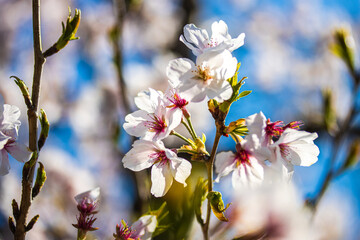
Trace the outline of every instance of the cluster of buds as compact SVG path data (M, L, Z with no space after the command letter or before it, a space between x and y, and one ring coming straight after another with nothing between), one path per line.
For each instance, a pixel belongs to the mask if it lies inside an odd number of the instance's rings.
M72 225L78 229L78 239L85 239L86 235L88 231L94 231L98 229L98 228L93 227L93 224L96 220L95 215L98 211L97 210L97 206L99 198L100 193L100 189L99 187L92 190L88 191L87 191L76 196L75 197L76 202L78 203L77 208L80 214L77 218L77 223Z

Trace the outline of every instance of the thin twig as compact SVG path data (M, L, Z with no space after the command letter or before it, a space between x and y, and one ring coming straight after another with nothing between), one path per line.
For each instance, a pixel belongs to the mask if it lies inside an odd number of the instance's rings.
M211 154L209 159L206 163L208 178L208 192L212 191L213 189L213 166L217 149L219 142L220 139L222 135L218 129L217 127L217 130L212 149ZM203 234L204 238L204 240L208 240L209 238L209 226L210 222L211 210L210 202L208 199L207 206L207 212L205 224L202 227Z
M328 171L326 175L325 179L321 186L318 194L312 201L308 202L315 212L318 204L322 198L333 178L339 175L340 171L344 170L342 165L337 171L334 168L335 162L338 155L339 150L343 142L344 138L347 134L350 128L354 118L356 115L357 111L356 109L357 93L359 89L359 83L358 78L356 74L352 74L354 81L355 85L353 89L352 96L353 101L349 111L346 117L339 130L334 138L333 145L333 151L332 156L329 163Z
M37 116L38 106L40 95L41 77L45 60L42 53L41 38L40 15L40 0L32 0L33 22L33 30L34 52L34 70L32 90L32 106L28 110L29 136L29 147L32 152L37 152L38 148L37 143L37 135L38 125ZM36 164L36 160L28 173L29 174L23 174L22 185L22 192L20 208L20 214L16 221L16 228L14 236L14 240L21 240L25 239L26 231L26 220L31 204L31 194L34 176L34 171Z

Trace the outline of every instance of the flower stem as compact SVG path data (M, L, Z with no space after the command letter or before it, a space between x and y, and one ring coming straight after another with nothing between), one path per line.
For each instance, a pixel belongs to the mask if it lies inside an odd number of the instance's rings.
M33 28L34 54L34 70L32 90L32 98L31 96L32 106L28 110L29 136L29 149L34 152L38 151L37 141L38 119L37 115L39 99L40 95L41 77L44 63L45 63L45 59L42 53L41 39L40 16L40 0L32 0ZM27 174L23 174L22 179L22 191L20 209L20 213L16 220L16 226L14 236L14 240L24 240L26 233L26 220L31 204L31 196L34 174L34 170L36 165L37 157L34 164L30 168Z
M192 142L188 139L180 134L173 130L172 130L170 134L171 135L177 136L178 137L188 143L188 144L192 146L194 145L193 142Z
M183 122L183 118L181 122L184 126L185 126L188 131L193 139L195 140L196 139L196 135L194 135L194 133L189 126L184 120Z
M192 118L188 117L186 119L190 128L191 134L194 140L197 139L197 135L194 129L192 124L191 119Z
M85 240L86 238L87 232L81 229L78 229L77 238L77 240Z
M213 189L213 167L216 153L220 138L222 135L218 129L217 130L217 132L214 141L210 157L206 164L208 179L208 192L212 191ZM204 240L208 240L209 238L209 226L210 222L211 210L210 201L208 201L207 204L207 211L205 224L202 227L203 234L204 238Z

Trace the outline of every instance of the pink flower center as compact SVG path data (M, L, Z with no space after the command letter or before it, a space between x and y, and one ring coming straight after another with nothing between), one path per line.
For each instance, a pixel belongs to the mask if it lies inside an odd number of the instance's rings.
M85 197L77 206L79 212L86 214L92 214L96 213L97 202L95 201L90 200L90 199Z
M235 160L238 167L241 164L246 165L244 164L251 165L249 159L250 155L251 155L247 150L243 149L238 149L236 155Z
M160 165L164 165L169 163L170 161L170 160L166 155L165 151L160 151L153 153L149 155L150 158L154 160L154 164L159 163Z
M288 128L295 129L299 129L301 125L302 127L303 123L302 121L293 121L289 123L284 127L283 126L283 130L287 129Z
M188 103L188 101L182 98L176 93L175 92L171 99L169 96L168 100L172 103L174 104L167 107L171 108L176 108L183 109Z
M282 121L270 122L270 119L267 120L267 126L266 124L265 131L267 136L275 137L279 137L283 132L284 130L283 126L283 122Z
M154 114L150 115L151 121L147 121L145 122L145 126L149 128L149 131L156 132L156 134L158 134L165 131L165 129L167 126L167 125L164 119Z
M116 228L116 236L115 234L116 239L124 240L133 239L132 237L131 239L133 232L134 234L135 230L132 230L123 220L123 224L117 225Z

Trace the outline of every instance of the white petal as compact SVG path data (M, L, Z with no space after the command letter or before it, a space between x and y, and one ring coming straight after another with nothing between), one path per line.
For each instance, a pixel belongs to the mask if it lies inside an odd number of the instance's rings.
M232 42L232 46L229 48L228 49L229 51L233 51L244 45L245 33L242 33L235 39L230 40L231 44Z
M214 99L218 101L219 102L223 102L221 101L228 100L232 95L233 91L231 86L229 82L227 81L221 81L217 82L213 81L212 83L206 91L207 96L211 99Z
M170 188L172 184L173 180L173 177L170 169L168 165L166 164L158 164L160 163L153 165L151 172L151 182L152 180L151 193L156 197L161 197L165 195Z
M300 140L310 143L311 143L318 137L317 133L311 133L304 131L300 131L293 129L287 128L283 133L278 141L282 143L288 143Z
M170 167L175 180L180 183L184 184L185 188L186 186L185 180L190 176L192 166L191 163L184 159L176 157L171 157L170 161L171 159Z
M135 230L131 236L131 237L135 239L141 237L141 239L146 240L150 240L151 238L152 233L154 232L157 226L157 219L155 215L145 215L141 217L138 220L132 224L131 228L134 230Z
M212 31L212 37L215 37L219 35L223 37L225 39L231 39L231 37L228 33L228 27L226 23L224 21L220 20L219 22L214 22L211 27Z
M5 125L9 125L20 126L21 124L22 123L18 120L20 116L20 109L16 106L12 105L4 104L3 120L3 124Z
M245 122L249 132L248 131L248 135L256 134L261 143L262 142L263 142L265 138L265 131L266 123L266 119L263 113L262 112L255 114L254 114L246 118Z
M239 165L239 167L234 170L232 176L232 182L233 188L237 189L241 187L246 186L248 185L248 181L247 181L245 169L243 165Z
M249 168L251 172L251 178L250 180L254 182L262 182L262 181L264 178L264 164L261 164L258 159L254 158L255 157L250 157L249 162L250 160L251 167L249 167Z
M185 74L191 69L196 66L194 64L190 59L183 58L179 58L177 59L171 60L168 65L167 68L166 72L169 79L169 83L175 88L179 86L180 82L180 80L184 74Z
M134 142L133 147L124 157L122 160L124 167L129 169L133 171L140 171L144 169L148 168L153 165L154 160L150 158L151 154L157 153L156 152L156 147L153 143L152 141L142 140L138 140Z
M159 103L163 96L163 94L161 91L157 91L151 88L150 87L148 91L143 91L139 93L138 94L134 99L136 106L140 109L145 111L149 113L154 113L156 109L159 105Z
M93 189L79 194L74 197L77 203L80 204L84 199L88 199L91 203L95 202L99 200L100 192L100 187L98 187Z
M184 86L180 87L180 90L182 94L186 99L190 99L191 102L200 102L204 100L206 96L206 91L202 88L200 84L195 84L195 80L194 82L193 80L191 84L183 85ZM188 87L191 86L191 88Z
M9 139L11 139L11 137L6 135L0 131L0 150L2 150L7 142L8 142Z
M319 151L318 147L314 144L308 143L304 141L297 141L295 144L295 142L288 145L290 154L291 163L295 165L304 166L310 166L316 162L317 162L318 158L316 157L319 155Z
M235 155L233 152L229 151L227 152L221 152L216 155L215 164L215 169L218 174L217 179L216 177L215 182L219 182L219 179L222 177L227 175L232 171L236 169Z
M12 156L18 161L23 163L29 160L32 153L26 145L21 143L15 142L14 143L8 144L5 147L5 148L9 153Z
M166 116L166 121L168 124L168 131L172 131L173 130L180 125L182 117L182 113L181 109L174 109L176 110L167 109Z
M193 24L187 24L184 28L184 37L180 36L180 41L181 41L186 44L186 46L190 48L192 50L193 54L197 56L202 53L202 51L207 47L202 43L206 42L209 38L207 31L203 29L198 28Z
M9 173L10 168L9 157L8 159L8 154L5 150L1 150L0 153L0 175L3 176Z
M143 137L148 130L148 128L143 124L147 121L150 120L149 115L150 114L143 110L138 110L131 114L129 114L125 117L125 121L126 121L123 125L124 130L130 135L138 137Z

